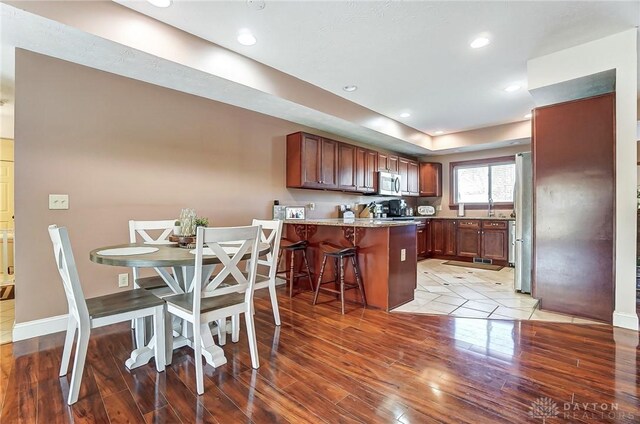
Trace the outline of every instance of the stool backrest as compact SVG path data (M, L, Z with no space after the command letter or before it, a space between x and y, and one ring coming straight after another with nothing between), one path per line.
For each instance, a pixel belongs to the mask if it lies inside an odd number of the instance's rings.
M66 228L53 225L49 225L48 230L53 246L54 255L57 267L62 280L69 308L69 314L73 315L82 330L85 325L89 325L89 316L86 303L80 282L67 230Z
M253 219L252 224L254 226L261 226L260 243L268 243L271 247L271 251L266 255L266 259L258 258L258 265L263 265L269 267L268 277L271 279L275 277L277 270L277 263L280 247L280 242L283 226L283 220L261 220Z

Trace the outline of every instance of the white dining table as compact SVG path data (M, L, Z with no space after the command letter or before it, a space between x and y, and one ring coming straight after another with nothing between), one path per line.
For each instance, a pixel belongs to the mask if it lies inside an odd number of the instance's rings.
M140 244L124 244L97 248L90 252L90 260L99 264L124 267L149 268L154 270L164 280L171 291L168 295L185 293L191 291L193 279L195 274L195 256L192 249L186 249L173 244ZM181 320L174 322L168 321L166 339L172 338L173 343L167 343L166 360L168 366L171 362L173 350L186 346L193 348L193 329L190 324ZM202 353L207 363L215 367L221 366L227 362L223 349L215 344L211 331L208 324L202 324L199 330L202 342ZM154 334L146 345L133 350L125 365L131 369L147 364L154 355L154 351L157 335ZM220 259L212 254L203 256L203 266L202 279L203 287L207 285L217 265L221 263ZM153 252L138 254L109 254L115 249L141 248L142 247ZM267 254L271 248L268 243L260 243L258 251L260 256ZM248 259L251 253L247 253L243 259ZM166 271L169 267L173 272ZM212 286L209 290L216 289Z

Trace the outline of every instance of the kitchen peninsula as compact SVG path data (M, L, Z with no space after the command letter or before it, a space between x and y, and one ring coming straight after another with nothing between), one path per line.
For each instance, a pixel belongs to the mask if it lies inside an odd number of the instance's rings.
M315 287L323 257L322 252L319 247L320 243L326 242L347 247L358 246L358 261L361 271L368 306L383 309L387 311L413 300L416 286L417 259L416 250L416 221L391 221L364 219L345 220L341 219L308 219L306 220L285 220L285 237L291 241L306 240L310 243L307 252L312 272ZM333 278L334 268L333 261L327 261L324 280L328 281ZM350 291L345 294L347 300L360 301L357 293ZM346 269L346 280L355 282L352 267Z

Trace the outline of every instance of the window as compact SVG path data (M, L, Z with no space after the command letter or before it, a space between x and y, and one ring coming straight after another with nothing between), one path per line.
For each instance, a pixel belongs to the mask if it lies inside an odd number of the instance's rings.
M488 207L490 200L496 208L513 208L513 201L515 181L515 159L512 156L450 163L450 206L454 207L463 202L468 209Z

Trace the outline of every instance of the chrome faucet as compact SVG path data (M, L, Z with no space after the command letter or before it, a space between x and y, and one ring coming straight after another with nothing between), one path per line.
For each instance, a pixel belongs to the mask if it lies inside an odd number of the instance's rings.
M493 203L493 199L491 198L489 198L488 205L488 217L492 217L494 216Z

